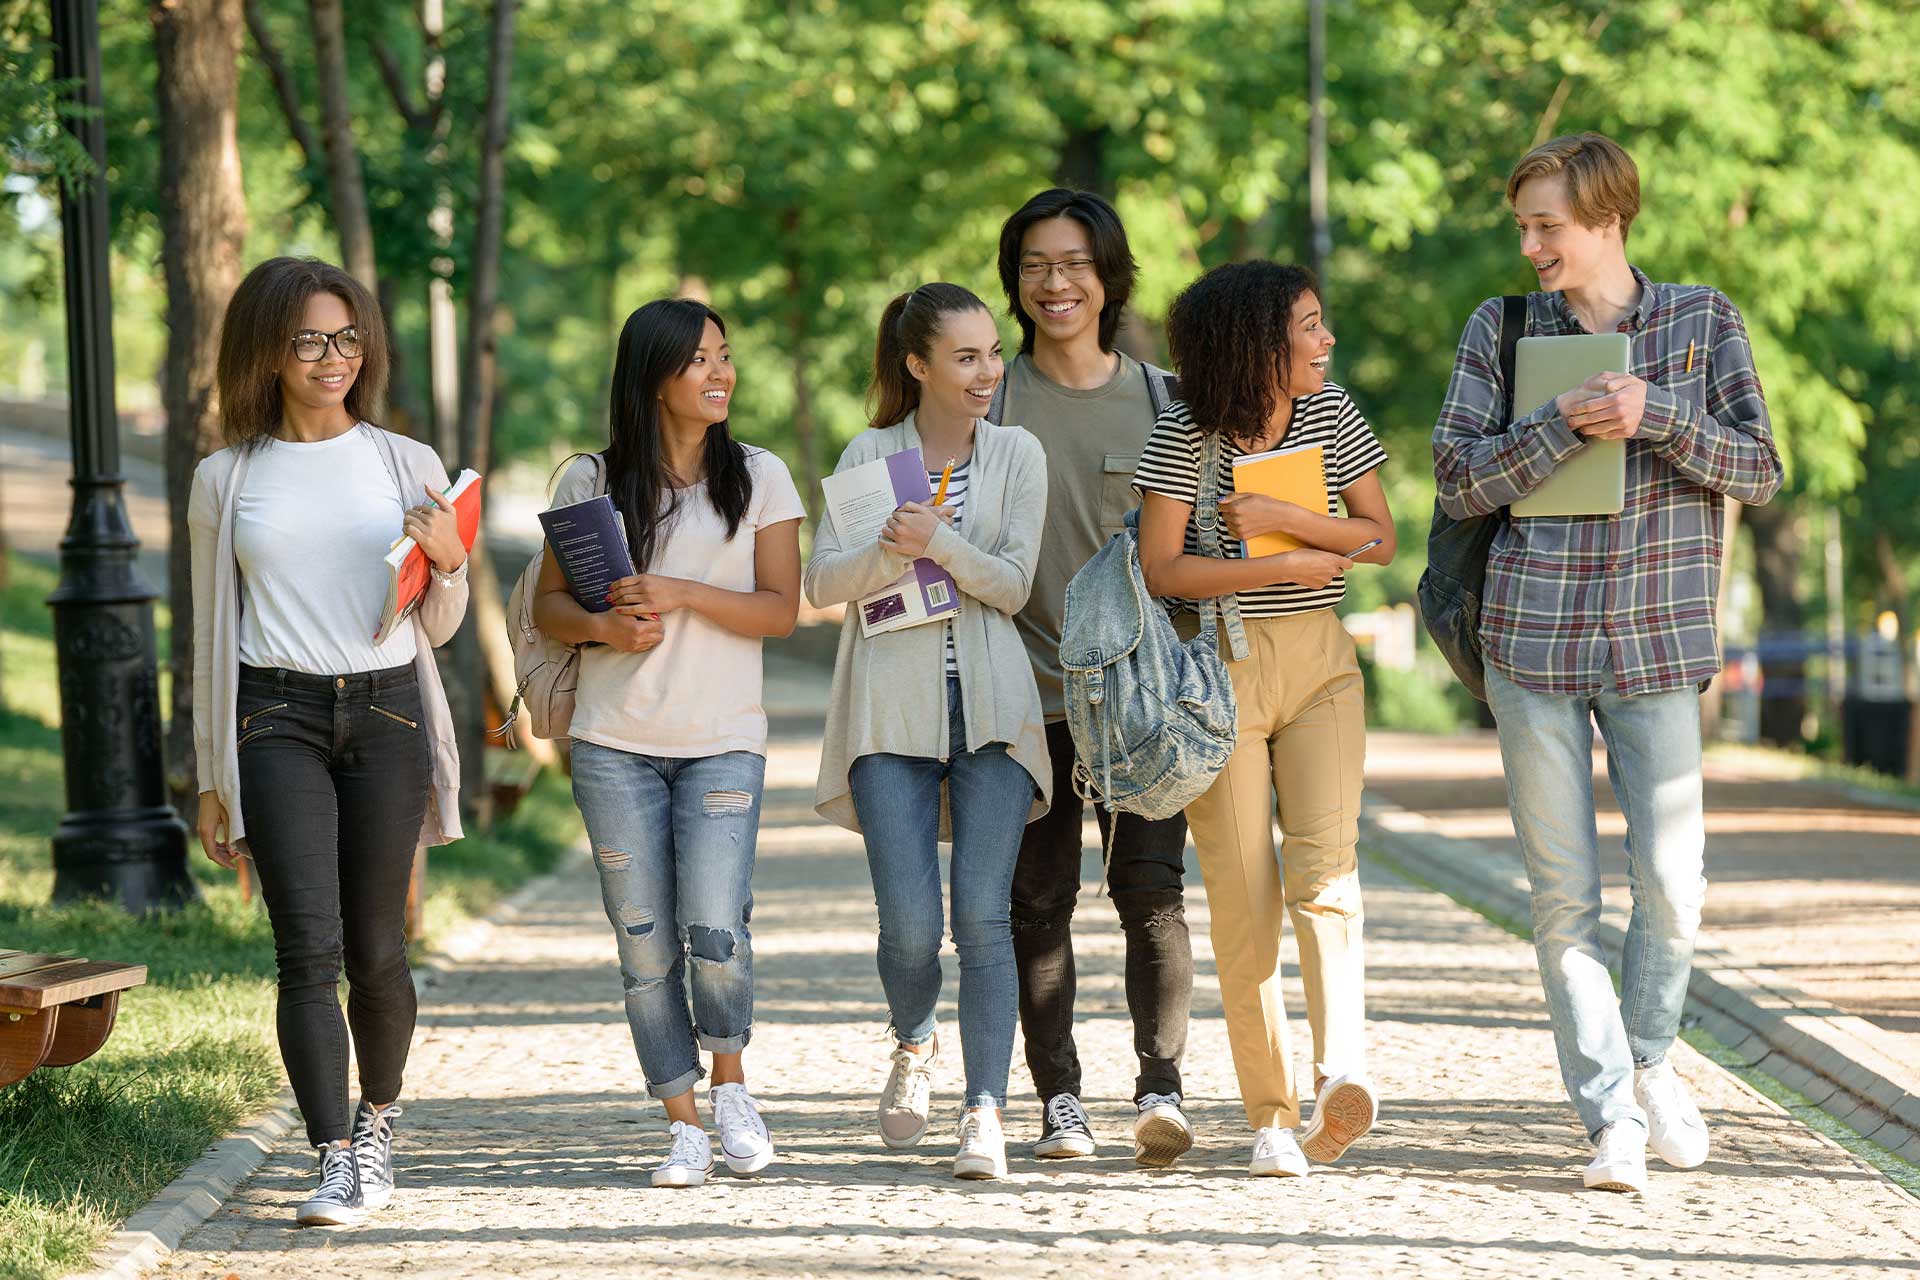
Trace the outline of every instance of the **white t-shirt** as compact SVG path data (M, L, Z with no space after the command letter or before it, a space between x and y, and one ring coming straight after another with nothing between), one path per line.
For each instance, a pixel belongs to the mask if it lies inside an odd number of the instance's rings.
M764 755L768 725L762 703L762 640L729 631L688 608L663 614L664 640L645 654L629 654L601 644L583 648L571 737L619 750L662 757L695 758L742 750ZM752 494L736 534L728 540L725 521L710 502L704 482L677 492L677 508L648 572L741 592L755 590L755 535L760 528L804 517L804 507L785 464L769 451L745 447ZM554 507L570 506L594 495L600 462L584 457L571 466L555 491Z
M325 441L306 443L269 439L260 445L249 465L235 503L233 536L242 593L238 659L245 665L327 676L384 669L412 663L416 652L415 628L406 624L377 648L373 641L384 603L388 576L382 560L401 533L404 508L394 480L369 434L357 427Z

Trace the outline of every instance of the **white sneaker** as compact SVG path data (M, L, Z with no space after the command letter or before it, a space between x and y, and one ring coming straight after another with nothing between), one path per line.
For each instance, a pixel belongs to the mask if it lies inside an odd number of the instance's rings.
M937 1034L928 1052L919 1055L897 1045L891 1053L892 1069L877 1107L877 1121L883 1143L890 1149L904 1149L916 1145L924 1136L929 1126L932 1068L938 1058L939 1047Z
M1584 1171L1584 1185L1589 1189L1628 1193L1644 1193L1646 1181L1645 1159L1646 1135L1639 1125L1628 1122L1614 1122L1603 1129L1595 1141L1596 1154Z
M1263 1127L1256 1131L1249 1171L1252 1176L1305 1177L1309 1172L1309 1165L1295 1138L1293 1130L1270 1127Z
M1698 1168L1708 1157L1710 1144L1706 1123L1684 1084L1669 1061L1636 1071L1634 1091L1636 1100L1648 1116L1648 1144L1654 1153L1671 1166L1683 1169Z
M1326 1081L1319 1093L1313 1113L1301 1139L1302 1150L1310 1159L1322 1163L1331 1163L1338 1160L1353 1143L1369 1132L1378 1115L1378 1100L1364 1076L1343 1075Z
M1136 1163L1150 1167L1166 1167L1191 1148L1195 1139L1192 1127L1180 1108L1181 1096L1174 1094L1145 1094L1136 1104L1138 1112L1134 1129Z
M774 1149L768 1130L754 1100L741 1083L728 1083L709 1088L709 1102L719 1134L721 1153L729 1169L737 1175L748 1175L764 1169L773 1159Z
M676 1120L671 1126L672 1145L667 1160L652 1171L651 1182L654 1187L693 1187L702 1185L713 1165L710 1140L705 1130Z
M959 1125L959 1149L954 1159L953 1172L955 1177L963 1179L998 1179L1007 1175L1005 1139L997 1112L989 1107L965 1111Z

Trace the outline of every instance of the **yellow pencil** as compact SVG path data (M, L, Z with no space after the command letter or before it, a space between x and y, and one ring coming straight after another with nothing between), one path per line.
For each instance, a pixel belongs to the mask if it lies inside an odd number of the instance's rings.
M955 465L955 459L950 457L946 462L939 484L931 505L938 506L943 503Z
M1685 372L1690 373L1693 367L1695 351L1695 342L1690 340Z

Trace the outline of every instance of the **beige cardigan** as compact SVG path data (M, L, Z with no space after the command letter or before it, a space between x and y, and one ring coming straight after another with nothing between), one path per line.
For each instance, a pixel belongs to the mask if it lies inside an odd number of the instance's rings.
M195 470L189 504L194 625L194 728L199 792L216 791L228 817L228 839L238 843L245 835L236 750L238 660L241 605L240 576L233 543L234 508L253 453L230 446L205 458ZM426 598L412 616L417 645L415 661L432 761L432 783L420 845L436 845L460 838L459 789L460 768L452 721L432 649L452 636L464 616L468 598L465 564L451 575L430 574ZM424 499L423 485L443 492L449 482L443 463L429 445L364 424L355 428L369 433L399 485L403 507Z
M1039 697L1029 657L1011 619L1028 599L1046 514L1047 470L1038 439L1018 426L978 422L961 534L942 524L928 545L927 554L953 576L964 598L952 626L968 729L967 750L1002 741L1031 777L1037 793L1027 821L1046 813L1050 800L1051 770ZM865 639L855 610L849 609L842 626L816 796L816 811L839 826L860 831L848 777L853 761L879 752L944 760L949 749L943 626L924 625ZM843 548L828 512L822 514L805 574L805 593L816 608L854 600L899 578L911 563L874 543ZM911 415L897 426L865 431L848 444L836 473L921 444ZM950 810L943 787L939 839L951 840Z

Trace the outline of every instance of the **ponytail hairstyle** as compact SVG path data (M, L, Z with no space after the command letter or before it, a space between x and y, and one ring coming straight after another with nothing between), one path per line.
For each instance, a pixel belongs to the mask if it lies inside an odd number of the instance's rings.
M609 494L623 516L636 572L647 573L664 541L664 534L679 505L663 457L659 393L665 383L688 368L698 350L706 322L711 320L725 336L725 322L706 304L686 299L657 299L631 313L620 335L611 389L609 446L605 452ZM737 533L751 497L752 484L744 448L731 437L726 420L709 425L703 446L706 495L725 522L729 539Z
M934 281L894 298L885 309L879 323L873 378L867 395L871 429L891 426L901 422L919 406L921 394L920 384L906 364L909 354L928 360L946 316L975 310L988 311L985 303L970 290L955 284Z

